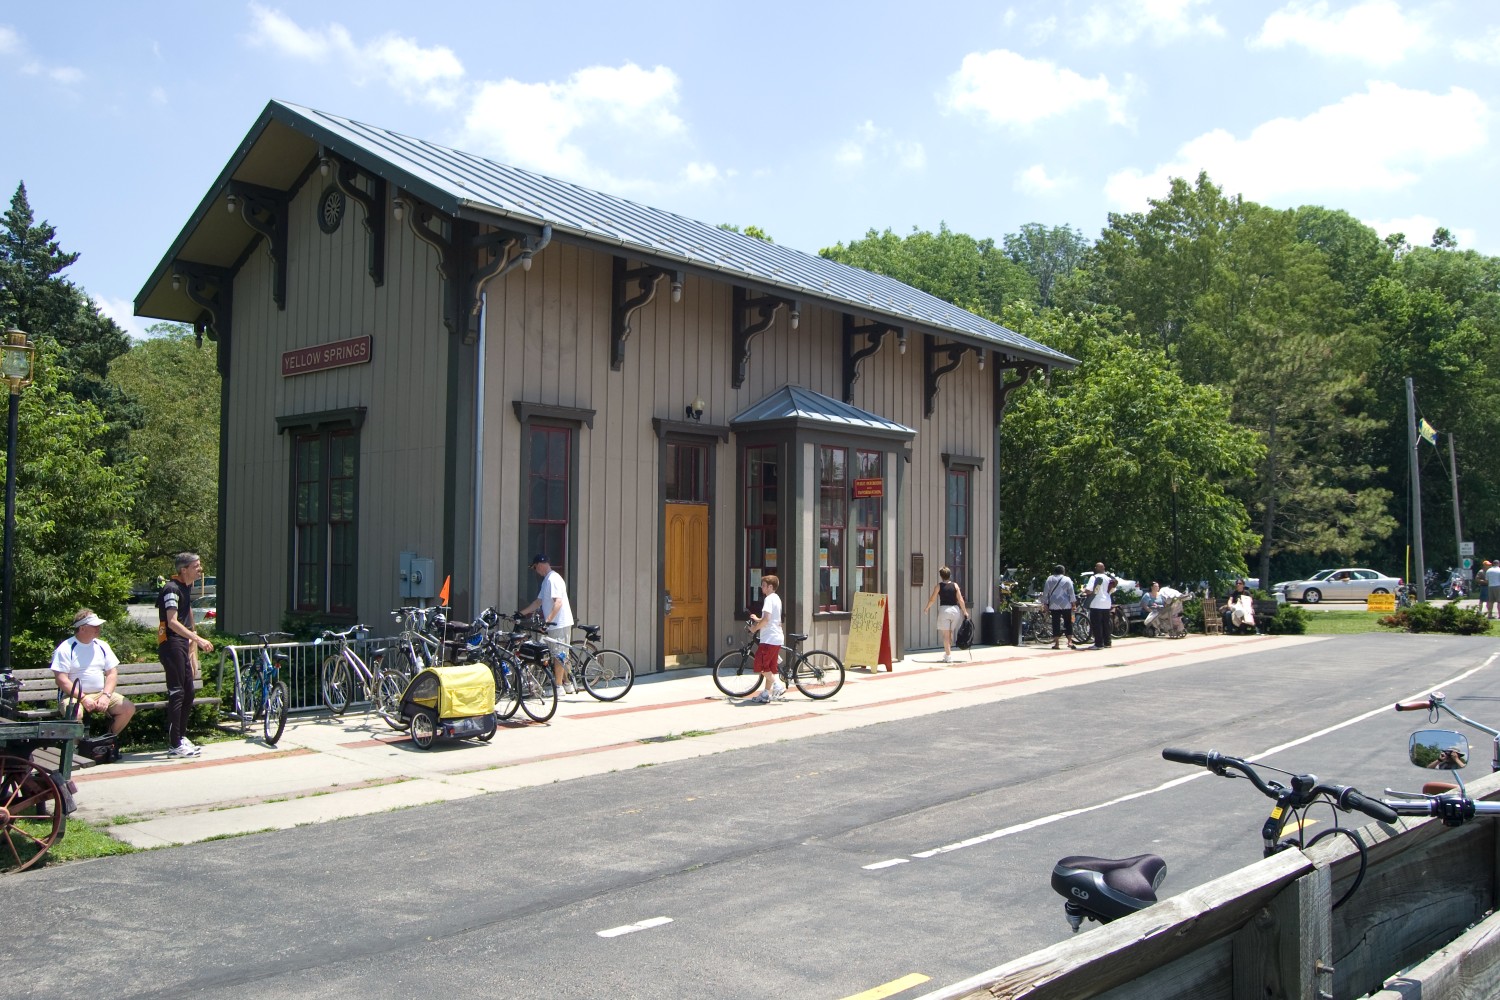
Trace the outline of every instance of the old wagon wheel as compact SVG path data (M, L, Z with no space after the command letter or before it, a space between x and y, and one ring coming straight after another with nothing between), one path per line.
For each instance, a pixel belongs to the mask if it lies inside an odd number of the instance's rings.
M66 819L62 797L50 775L25 758L0 755L0 870L19 871L36 864L64 834Z

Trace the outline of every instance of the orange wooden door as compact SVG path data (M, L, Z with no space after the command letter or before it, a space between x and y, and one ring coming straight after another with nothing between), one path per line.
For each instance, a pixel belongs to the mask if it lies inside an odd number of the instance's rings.
M709 508L707 504L668 502L666 506L665 556L666 588L672 599L672 612L665 618L665 653L668 664L706 664L708 649L708 573L709 559L708 540Z

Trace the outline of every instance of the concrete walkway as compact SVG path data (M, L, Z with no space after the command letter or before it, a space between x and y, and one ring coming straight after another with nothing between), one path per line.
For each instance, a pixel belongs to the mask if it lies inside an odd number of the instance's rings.
M945 711L1104 679L1319 642L1311 637L1190 636L1182 640L1119 639L1110 651L1056 651L1043 647L985 647L944 666L940 652L914 654L897 663L895 672L851 670L842 692L827 701L812 702L793 689L784 701L768 705L726 700L703 668L641 677L621 702L601 703L583 693L563 696L549 724L504 724L491 743L440 740L424 752L373 714L294 716L274 749L253 737L206 745L200 758L183 760L161 754L131 754L119 762L76 771L78 816L133 846L154 847L338 819L662 763Z

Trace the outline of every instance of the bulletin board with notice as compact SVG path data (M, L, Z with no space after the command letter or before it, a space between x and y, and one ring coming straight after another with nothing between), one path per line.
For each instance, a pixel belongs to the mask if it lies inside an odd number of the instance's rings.
M844 658L846 667L864 666L876 672L883 663L888 671L893 671L892 647L887 595L876 593L856 593L854 597L847 648Z

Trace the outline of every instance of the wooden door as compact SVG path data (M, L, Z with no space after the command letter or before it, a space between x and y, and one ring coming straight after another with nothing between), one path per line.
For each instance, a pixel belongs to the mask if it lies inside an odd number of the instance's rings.
M703 665L708 656L709 506L705 503L669 502L665 506L665 564L666 588L672 599L672 610L665 620L664 652L668 666Z

